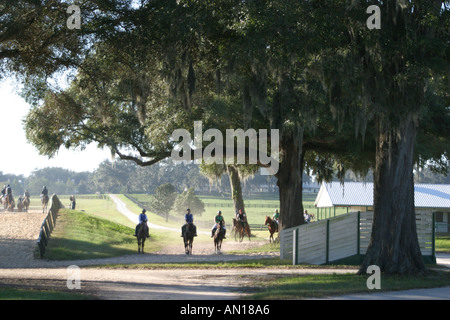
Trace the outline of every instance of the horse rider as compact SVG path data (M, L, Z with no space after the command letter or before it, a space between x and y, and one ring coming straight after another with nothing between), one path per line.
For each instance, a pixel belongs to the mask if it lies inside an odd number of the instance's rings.
M27 188L24 193L24 198L30 198L30 194Z
M8 184L5 189L5 195L3 196L9 197L10 200L8 201L12 201L12 189L9 184Z
M215 223L212 229L212 233L211 237L213 237L216 230L220 222L222 225L222 227L224 231L224 237L222 238L226 239L225 234L226 236L226 230L225 223L224 219L222 215L222 212L219 210L216 215L214 221Z
M314 215L310 214L309 214L307 210L305 210L304 215L305 223L309 223L311 222L311 218L314 218Z
M143 223L147 223L148 221L148 219L146 213L146 209L143 209L141 214L139 215L138 219L139 223L137 225L135 229L135 233L134 236L137 236L139 226ZM149 238L149 231L147 228L147 233L146 237Z
M276 209L274 214L273 215L273 220L275 221L277 230L278 232L279 220L279 214L278 209Z
M6 185L4 185L1 191L1 198L4 198L6 194Z
M43 189L41 193L41 199L46 196L48 197L48 190L45 185L44 187L43 185Z
M241 223L243 228L247 227L246 226L247 220L245 212L244 213L242 209L239 209L239 211L236 215L236 220Z
M70 198L71 205L71 209L74 210L75 210L76 204L76 199L74 195L73 194Z
M187 209L186 210L185 219L185 223L182 227L182 230L181 237L184 237L184 233L186 229L186 227L189 223L193 228L194 232L194 236L197 236L197 229L195 225L193 223L193 216L191 213L189 208Z

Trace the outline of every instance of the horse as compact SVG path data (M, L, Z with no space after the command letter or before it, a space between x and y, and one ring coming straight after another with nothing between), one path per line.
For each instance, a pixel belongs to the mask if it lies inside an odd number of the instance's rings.
M248 223L245 223L245 227L244 227L242 222L241 221L237 221L236 218L233 218L233 226L232 233L234 233L235 239L237 242L237 238L239 235L239 242L242 242L245 234L245 232L248 236L250 242L251 231Z
M139 224L137 235L138 249L138 253L144 253L144 247L145 241L147 237L148 231L148 226L146 222L143 222Z
M24 208L24 204L22 199L20 197L18 200L17 209L18 207L18 212L22 212L23 208Z
M222 242L224 237L225 231L223 228L223 226L222 222L223 221L219 222L216 229L214 233L214 239L215 253L218 254L220 253L221 249Z
M268 216L266 216L264 225L268 225L268 229L270 234L269 242L274 242L273 234L276 232L278 232L278 228L276 222L273 220Z
M28 212L29 207L30 203L30 200L28 196L25 196L22 202L24 209L25 207L25 212Z
M7 211L14 212L15 202L12 195L10 193L9 195L5 195L2 200L4 205L4 210Z
M192 254L192 249L194 237L194 230L191 223L187 223L185 230L183 234L183 237L185 249L185 253L188 255Z
M44 195L43 197L42 195L42 201L41 199L42 205L42 209L43 209L42 213L46 213L44 212L46 211L49 199L48 195Z
M0 196L0 204L3 204L3 208L6 212L7 207L6 198L6 196L2 196L1 198Z

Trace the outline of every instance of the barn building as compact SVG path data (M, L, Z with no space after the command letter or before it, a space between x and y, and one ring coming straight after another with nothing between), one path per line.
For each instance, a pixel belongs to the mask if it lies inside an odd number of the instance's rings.
M342 185L340 182L322 183L314 204L317 209L317 217L329 217L336 216L336 213L361 211L362 212L373 211L373 183L369 182L346 182ZM436 232L450 232L450 185L442 184L415 184L415 203L416 211L430 211L435 213Z

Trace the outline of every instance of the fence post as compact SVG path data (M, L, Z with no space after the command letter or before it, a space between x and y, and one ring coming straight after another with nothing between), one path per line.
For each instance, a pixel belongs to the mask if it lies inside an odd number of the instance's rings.
M357 254L359 258L360 252L360 231L361 233L360 228L360 211L358 211L357 216Z
M297 253L298 247L298 230L296 227L293 231L293 240L292 259L293 265L297 265L298 263L298 251Z
M431 225L432 233L432 257L435 264L436 262L435 244L435 235L436 229L435 231L436 225L435 216L435 212L432 212L432 227Z
M328 218L327 222L326 231L326 264L330 263L329 262L329 233L330 221Z

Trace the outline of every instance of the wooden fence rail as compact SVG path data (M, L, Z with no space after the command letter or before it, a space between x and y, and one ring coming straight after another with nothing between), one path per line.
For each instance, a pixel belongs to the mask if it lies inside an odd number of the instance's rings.
M56 223L57 214L60 208L64 208L64 207L58 197L54 194L49 198L49 203L47 207L47 215L42 223L37 243L41 259L43 257L51 234L53 230Z
M334 263L344 259L353 259L358 264L366 252L370 241L372 228L373 216L373 212L353 212L334 218L327 219L293 228L281 230L280 239L280 257L283 259L292 259L294 265L299 264L325 264ZM435 230L433 213L428 211L416 211L416 218L417 232L421 251L425 261L433 263L436 263L434 238Z

